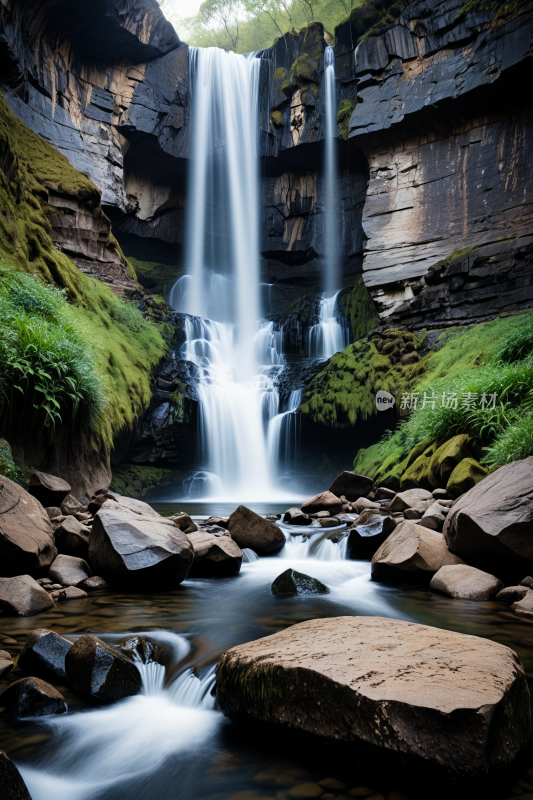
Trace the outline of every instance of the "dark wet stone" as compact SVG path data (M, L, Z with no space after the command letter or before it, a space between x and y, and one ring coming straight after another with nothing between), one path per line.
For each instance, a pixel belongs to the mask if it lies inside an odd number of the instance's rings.
M63 697L53 686L38 678L26 677L10 685L0 696L0 706L4 706L7 712L20 719L25 719L67 713L68 707Z
M328 594L330 590L317 579L299 572L290 568L277 577L271 585L272 594L282 597L304 595L319 595Z
M0 752L0 785L2 792L2 800L31 800L31 797L23 780L17 768L2 749Z
M106 702L113 702L140 693L142 686L142 681L138 670L132 662L109 647L106 643L91 635L87 635L80 637L68 652L65 663L67 677L73 689L83 696Z
M18 660L18 666L26 673L49 676L53 675L62 679L66 679L65 662L66 654L72 646L72 643L52 631L45 629L36 629L28 634L27 638Z

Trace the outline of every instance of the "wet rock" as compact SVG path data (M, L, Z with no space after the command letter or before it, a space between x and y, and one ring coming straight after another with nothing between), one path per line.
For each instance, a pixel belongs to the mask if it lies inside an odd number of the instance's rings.
M132 662L112 649L106 644L94 636L86 635L79 638L67 653L65 662L67 678L73 689L84 697L89 697L105 702L113 702L140 693L142 686L140 673Z
M527 587L533 589L533 577L529 576L527 576L518 583L520 584L518 585Z
M341 520L337 517L331 517L327 518L321 518L317 520L318 524L321 528L332 528L337 527L342 524Z
M251 549L259 555L273 555L281 550L285 544L285 536L278 526L260 516L246 507L241 505L230 515L228 529L232 538L241 549L247 548Z
M227 530L229 523L229 518L224 518L216 516L211 516L206 520L205 525L217 525ZM276 515L275 514L276 518L280 518L281 515Z
M311 521L310 516L304 513L301 508L294 507L285 512L283 516L283 522L287 524L298 525L310 525Z
M331 515L329 511L322 511L314 513L308 515L310 519L320 519L325 518L323 519L330 517Z
M0 578L0 609L9 615L30 616L54 607L54 602L51 596L29 575L22 575L10 578Z
M217 702L226 715L237 721L251 719L309 732L336 741L351 742L355 749L362 740L405 755L413 755L464 776L484 776L489 770L507 767L526 746L531 729L531 713L524 669L512 649L482 638L392 619L350 616L307 621L270 636L230 649L219 658L216 672Z
M84 525L73 516L69 516L64 519L56 530L55 541L59 552L67 556L74 556L80 558L87 558L88 552L90 528Z
M173 522L158 515L144 516L124 510L114 510L115 508L102 508L97 514L91 531L89 549L89 563L93 572L99 574L112 586L140 589L153 587L162 589L174 586L182 582L188 575L193 561L193 548L187 537Z
M204 576L206 577L236 575L240 572L243 556L242 551L229 535L215 536L206 532L191 533L188 537L194 549L194 559L190 575L192 577Z
M161 663L163 652L163 647L152 639L144 636L131 636L119 644L119 648L127 655L145 664L153 662Z
M494 576L472 567L465 565L448 565L442 567L433 577L430 583L431 589L448 595L455 598L461 598L473 600L487 600L498 594L503 588L503 584Z
M65 497L60 506L62 514L67 515L73 515L77 512L84 512L88 509L72 495L70 494Z
M2 800L31 800L31 797L23 780L17 768L4 751L0 750L0 786L2 789Z
M191 517L187 514L179 514L170 518L184 533L192 528L198 530L198 529Z
M349 557L353 559L364 559L371 558L396 527L396 522L392 517L374 514L370 510L362 514L355 522L349 532L348 547Z
M533 566L533 538L531 534L533 523L533 456L526 459L508 464L494 471L456 501L447 516L443 531L446 542L451 551L466 558L473 564L499 570L504 565L523 565L526 558Z
M433 497L430 491L419 488L413 488L396 494L389 504L386 506L388 512L402 512L408 508L417 507L419 503L427 501L433 502Z
M372 578L377 581L392 582L404 581L413 582L428 582L435 573L442 567L447 565L464 564L461 558L451 553L446 546L442 535L419 525L414 522L406 520L398 525L394 532L383 543L372 558Z
M87 593L82 589L78 587L72 586L68 586L64 588L58 593L57 597L53 596L56 602L61 602L70 600L83 599L87 597Z
M66 713L68 709L65 699L54 687L39 678L27 677L13 683L0 694L0 706L4 706L7 712L20 719L26 719Z
M359 475L350 471L344 471L334 480L329 489L330 493L337 497L344 495L349 502L353 502L362 497L366 497L372 490L374 483L372 479L366 476Z
M377 501L382 500L391 501L395 497L396 493L395 491L386 487L377 487L373 500Z
M519 617L533 622L533 590L529 589L524 597L516 602L513 603L511 607L515 614Z
M271 591L275 596L286 597L290 597L300 595L321 595L329 593L330 589L317 579L299 572L290 568L285 571L274 580L271 586Z
M77 586L91 575L91 571L88 565L83 559L65 555L58 555L50 569L49 575L50 579L64 586Z
M18 665L24 672L32 674L58 677L66 680L65 663L66 654L72 646L72 643L52 631L45 629L36 629L28 634L23 648L19 656Z
M98 576L93 576L84 580L79 586L82 590L89 592L97 591L102 590L109 590L109 586L104 579Z
M39 576L46 572L57 554L53 538L53 528L47 515L40 502L18 485L4 476L0 476L0 576L9 577L24 574Z
M0 678L6 676L10 673L13 668L13 662L10 654L6 651L0 649Z
M432 530L441 532L443 528L447 511L448 510L444 508L437 503L433 503L424 513L418 524Z
M37 471L31 475L29 480L28 491L32 496L36 498L43 507L60 507L63 501L71 491L71 486L65 481L55 476L43 472Z
M366 509L371 509L378 510L382 507L380 504L372 501L365 498L361 498L355 502L353 507L355 512L360 515Z
M511 586L503 589L495 596L495 600L510 603L519 602L527 593L529 591L527 587L523 586Z
M301 508L302 512L306 513L312 513L322 511L327 511L333 515L342 511L342 502L339 497L328 491L327 492L323 492L304 502Z

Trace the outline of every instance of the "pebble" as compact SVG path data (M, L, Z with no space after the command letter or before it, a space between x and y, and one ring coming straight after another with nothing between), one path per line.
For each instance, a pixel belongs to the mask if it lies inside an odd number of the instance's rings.
M290 789L287 794L291 797L300 798L313 798L320 797L324 793L324 789L317 783L310 783L301 784Z

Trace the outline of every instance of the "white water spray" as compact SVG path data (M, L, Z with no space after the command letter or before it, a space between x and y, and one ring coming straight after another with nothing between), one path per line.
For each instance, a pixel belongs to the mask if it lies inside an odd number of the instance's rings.
M328 358L347 347L349 343L349 332L344 320L338 312L337 303L338 291L332 297L323 296L320 302L319 323L312 326L309 332L308 346L309 356L319 358Z

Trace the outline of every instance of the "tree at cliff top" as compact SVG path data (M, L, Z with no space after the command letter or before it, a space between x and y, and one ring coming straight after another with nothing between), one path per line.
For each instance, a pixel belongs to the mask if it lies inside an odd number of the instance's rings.
M115 435L124 428L131 428L150 398L151 372L168 350L158 326L145 320L137 309L116 297L104 284L82 274L65 254L56 249L50 237L50 215L55 211L48 204L49 192L75 198L93 213L102 215L99 192L86 176L74 169L66 157L31 131L13 114L0 95L0 256L3 266L0 276L2 313L2 352L0 366L3 390L2 424L5 430L14 425L21 408L19 393L27 401L26 413L33 415L35 424L47 422L51 429L59 422L69 424L79 415L93 430L101 447L109 448ZM26 273L30 278L15 273Z

